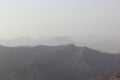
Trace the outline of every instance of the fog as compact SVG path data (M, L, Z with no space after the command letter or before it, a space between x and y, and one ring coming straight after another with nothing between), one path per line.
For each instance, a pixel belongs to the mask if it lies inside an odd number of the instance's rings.
M120 2L119 0L28 0L1 0L0 3L0 44L12 45L15 44L21 44L23 43L27 45L34 44L41 44L41 39L38 38L47 37L65 36L69 37L73 40L77 41L77 45L82 46L88 46L88 47L107 52L120 52L119 50L120 30ZM20 39L20 37L26 37L37 38L38 42L31 40L27 40L25 39L16 41L16 40L11 41L11 40L12 39L16 38ZM52 45L54 41L48 41ZM3 41L5 40L10 40L10 41ZM55 43L59 43L60 42L55 42ZM44 41L44 39L42 38L43 39L42 41ZM64 40L63 43L65 43ZM77 40L76 38L77 35ZM68 42L69 44L69 39Z
M119 37L120 31L120 0L0 0L0 80L106 80L120 80L120 35Z
M119 34L120 30L120 14L119 16L120 10L119 11L120 4L119 6L120 2L119 0L90 0L92 1L86 0L28 0L1 0L0 3L0 38L2 39L6 39L24 36L30 37L49 36L65 36L78 35L82 37L92 35L96 36L100 37L99 36L110 38L114 37Z

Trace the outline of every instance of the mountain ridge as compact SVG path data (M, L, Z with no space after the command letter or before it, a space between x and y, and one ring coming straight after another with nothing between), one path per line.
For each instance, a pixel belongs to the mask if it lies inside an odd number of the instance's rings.
M79 79L85 80L90 78L99 77L103 77L107 75L110 75L116 72L118 72L120 64L119 59L120 61L120 57L119 54L114 54L104 53L100 51L96 50L86 47L80 47L76 46L73 44L67 44L69 45L51 46L47 46L41 45L33 47L9 47L1 49L0 50L1 55L0 58L0 79L3 80L45 80L81 80Z
M81 36L56 36L50 37L46 36L42 36L38 38L24 37L20 37L6 40L0 39L0 44L10 47L25 46L35 46L39 45L43 44L41 45L55 46L64 45L71 44L75 44L75 45L80 47L81 46L88 46L90 48L96 49L104 52L115 53L119 53L120 51L119 46L120 48L119 43L119 39L115 38L109 38L111 39L105 38L103 38L99 36L87 36L81 37L83 36L79 37Z

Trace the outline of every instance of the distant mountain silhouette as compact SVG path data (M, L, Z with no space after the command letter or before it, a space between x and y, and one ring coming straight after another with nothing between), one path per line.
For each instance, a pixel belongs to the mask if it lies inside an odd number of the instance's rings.
M0 44L11 47L22 46L31 46L42 45L40 44L44 45L53 46L60 45L71 44L75 44L73 43L75 42L68 37L62 36L60 37L41 37L37 39L26 37L22 37L8 40L0 40Z
M117 37L113 38L104 38L97 36L86 36L82 37L76 36L65 36L49 37L43 37L45 36L34 39L36 38L22 37L21 37L13 39L5 40L1 39L0 41L0 45L1 44L5 46L11 47L22 46L35 46L40 45L55 46L62 45L73 44L77 46L87 46L91 48L106 52L113 53L119 53L120 51L120 42L119 44L120 39L116 38Z
M95 50L85 47L78 47L73 44L67 44L69 45L53 46L45 46L41 45L33 47L8 47L0 46L0 80L85 80L92 79L97 77L101 78L102 77L116 73L120 70L120 54L113 54L105 53Z

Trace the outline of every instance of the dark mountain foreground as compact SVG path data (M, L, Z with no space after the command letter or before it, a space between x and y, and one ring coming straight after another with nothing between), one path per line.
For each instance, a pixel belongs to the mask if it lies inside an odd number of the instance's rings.
M70 45L54 46L41 46L43 45L32 47L8 47L0 46L0 80L101 80L103 77L115 74L115 73L119 73L120 69L120 54L113 54L105 53L95 50L85 47L78 47L72 44L68 44Z

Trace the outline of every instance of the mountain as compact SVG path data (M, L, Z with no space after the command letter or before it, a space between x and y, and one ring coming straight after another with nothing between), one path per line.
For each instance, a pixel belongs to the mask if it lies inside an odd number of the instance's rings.
M31 46L44 45L53 46L60 45L71 44L75 42L68 37L64 36L59 36L61 37L40 37L36 39L28 37L21 37L13 39L7 40L2 40L1 38L0 43L1 44L5 46L11 47L24 46Z
M10 47L0 46L0 80L84 80L93 79L97 77L101 78L102 77L106 76L119 72L120 68L120 54L113 54L105 53L92 49L85 47L78 47L73 44L67 44L69 45L53 46L45 46L41 45L32 47Z
M14 39L5 40L1 39L0 41L0 45L1 44L5 46L11 47L22 46L33 46L42 45L55 46L62 45L73 44L77 46L87 46L91 48L99 50L104 52L115 53L119 53L120 51L120 45L119 40L120 42L119 36L117 37L110 38L104 37L104 38L101 36L86 36L82 37L78 36L62 36L50 37L46 36L42 36L38 38L23 37L19 37Z

